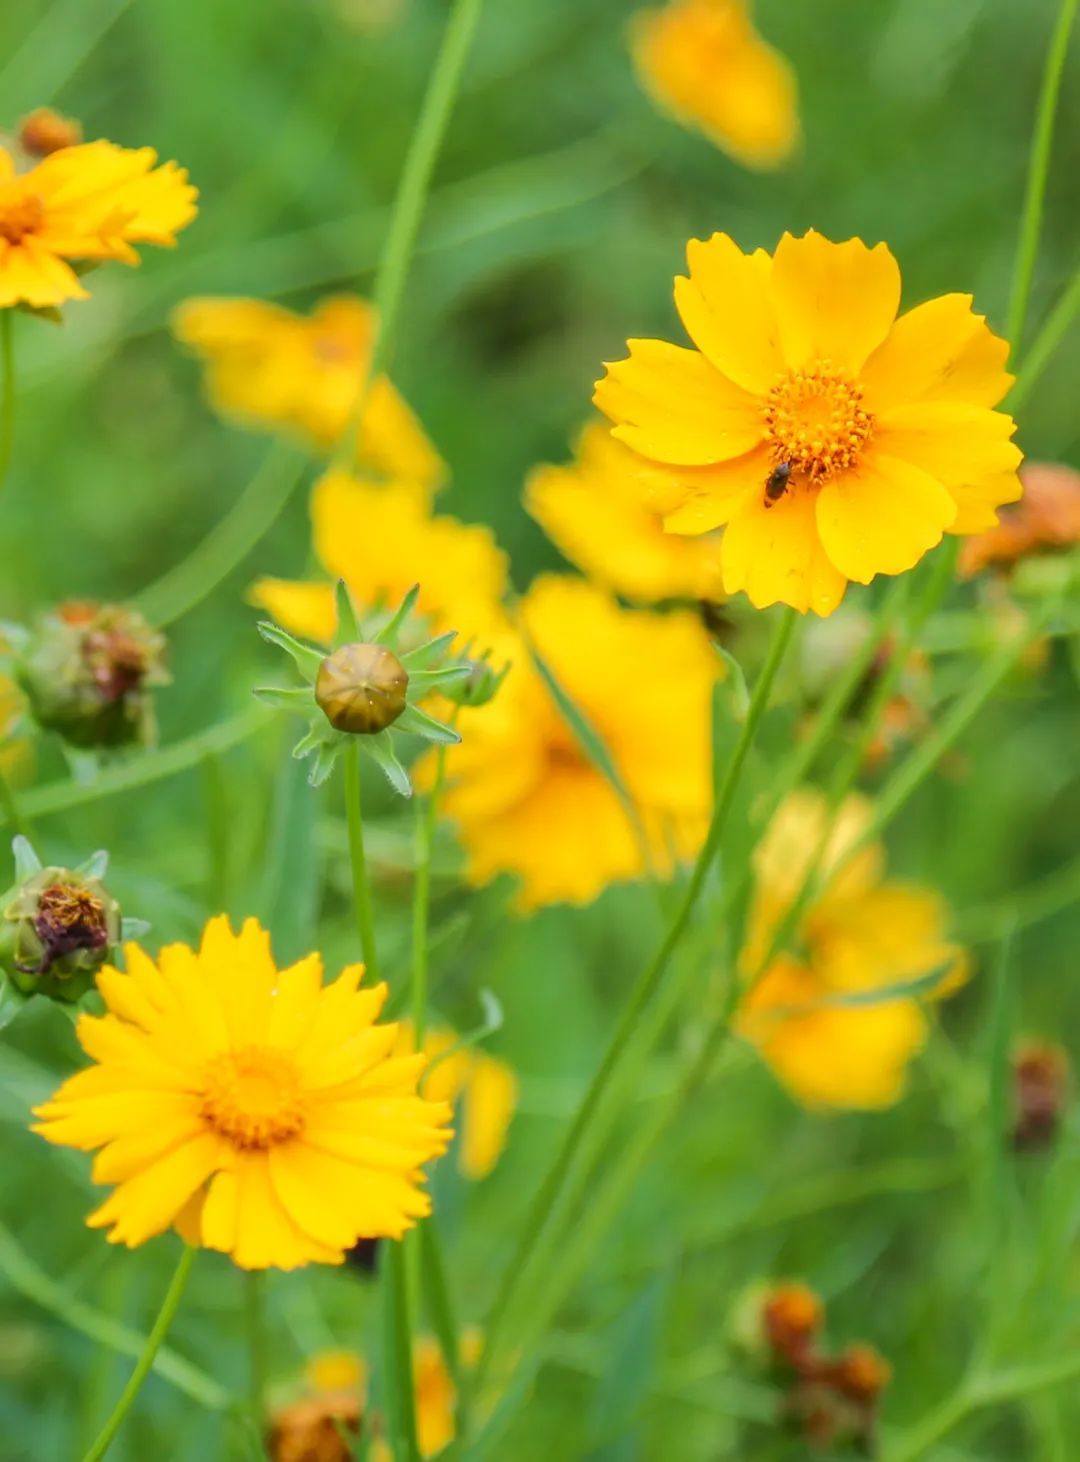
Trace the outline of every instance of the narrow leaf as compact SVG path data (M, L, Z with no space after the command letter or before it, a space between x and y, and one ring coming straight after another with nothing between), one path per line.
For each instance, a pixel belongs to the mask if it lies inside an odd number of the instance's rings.
M313 683L317 676L321 664L325 656L320 650L302 643L271 622L260 621L257 626L260 636L266 641L285 651L290 656L305 679Z
M404 797L411 797L413 789L408 774L396 756L389 738L384 732L374 736L361 738L360 746L383 771L394 790Z
M375 637L375 642L392 644L394 636L414 608L420 589L420 584L414 584L405 596L401 603L384 625L380 628Z
M287 688L270 686L260 686L253 689L253 695L259 700L275 709L309 716L312 708L312 694L310 688L306 687Z
M24 835L20 834L12 839L12 848L15 864L15 875L16 881L21 881L39 871L42 867L41 862L29 841Z
M414 705L409 705L396 721L395 729L419 736L431 742L446 745L460 744L461 738L459 733Z
M416 671L421 671L432 665L449 647L458 637L457 631L448 631L399 656L401 662L411 675Z
M362 639L351 594L344 579L339 577L336 584L335 595L337 611L338 641L342 643L354 643Z

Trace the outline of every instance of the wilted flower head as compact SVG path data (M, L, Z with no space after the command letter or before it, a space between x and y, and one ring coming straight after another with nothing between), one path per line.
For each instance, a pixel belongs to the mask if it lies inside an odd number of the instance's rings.
M601 586L638 602L649 603L675 598L715 601L721 597L720 544L716 535L691 538L666 532L662 515L647 505L651 464L621 444L602 423L587 425L579 438L573 463L562 467L540 466L530 475L525 492L525 506L568 560Z
M104 885L109 856L101 850L74 870L55 865L43 866L25 836L14 838L15 882L0 899L0 969L11 986L24 995L40 994L67 1002L77 1001L93 985L95 972L116 955L121 938L134 936L149 927L139 920L121 920L119 904Z
M304 688L257 687L255 695L274 707L310 718L309 730L292 751L295 757L315 756L309 780L315 787L327 779L338 756L351 738L379 766L397 792L411 796L411 782L395 751L391 727L431 742L451 744L461 741L458 733L419 708L415 701L468 676L469 668L457 662L447 663L445 657L456 635L452 631L405 651L399 644L418 596L418 585L408 593L392 616L365 633L360 630L346 586L338 582L339 643L327 654L295 639L277 626L264 622L258 626L263 638L288 652L307 684Z
M799 138L796 82L791 66L754 30L749 0L670 0L664 7L640 11L631 22L632 52L641 83L660 108L684 124L698 129L720 148L750 168L775 169L790 156Z
M1027 1151L1045 1148L1053 1141L1068 1104L1071 1082L1071 1071L1068 1053L1061 1045L1052 1042L1028 1040L1020 1044L1012 1055L1014 1121L1012 1138L1015 1148Z
M675 301L695 350L655 340L631 340L629 359L610 365L594 396L621 441L654 464L646 500L663 515L668 531L699 535L726 524L721 550L725 592L744 591L757 608L779 602L827 616L838 606L848 583L908 571L947 533L969 533L994 524L998 506L1021 497L1013 419L993 409L1012 381L1005 369L1008 345L992 335L967 294L944 295L898 317L900 270L885 244L870 249L857 238L838 245L811 231L800 239L785 233L771 257L761 250L747 256L723 233L688 245L689 276L675 280Z
M489 527L433 514L427 493L403 482L382 486L331 470L315 486L311 501L314 552L328 577L321 581L298 582L264 578L253 585L249 598L289 632L327 644L338 630L334 580L343 579L359 612L364 614L401 599L419 583L415 609L434 633L454 628L483 648L487 637L502 621L500 603L507 587L508 564Z
M38 114L28 120L25 144L30 152L45 150L48 154L24 172L17 172L15 157L0 147L0 307L54 308L67 300L88 297L73 263L79 266L111 259L130 264L139 262L134 244L173 245L176 233L195 218L197 191L189 185L187 172L171 162L156 167L157 155L152 148L126 149L104 140L55 148L64 119Z
M761 1305L761 1323L766 1343L774 1357L792 1366L802 1363L816 1344L823 1323L824 1307L820 1298L809 1286L801 1282L790 1282L770 1288L763 1297Z
M251 919L237 935L223 915L208 921L199 949L169 944L154 962L134 943L124 947L127 974L106 965L96 977L108 1014L80 1017L75 1033L95 1065L71 1077L37 1112L36 1131L53 1143L100 1152L93 1167L94 1181L116 1187L87 1223L109 1229L109 1241L133 1247L174 1225L188 1242L229 1253L239 1267L291 1269L312 1262L338 1264L360 1236L399 1238L431 1209L422 1187L422 1164L444 1151L450 1139L448 1107L416 1095L424 1057L394 1057L397 1027L376 1023L388 992L385 985L361 989L363 966L353 965L324 987L322 959L313 953L284 971L275 966L268 933Z
M1021 501L1003 510L998 523L967 539L962 546L958 566L961 577L971 577L987 567L1007 572L1022 559L1034 555L1066 551L1080 543L1080 473L1071 467L1055 464L1029 463L1020 472L1024 487L1024 495Z
M939 897L928 889L884 880L884 849L874 841L850 856L871 815L868 803L852 796L840 807L823 848L821 889L795 931L801 955L777 954L747 994L738 1015L738 1027L794 1097L810 1107L877 1108L893 1104L902 1092L907 1065L923 1044L928 1026L918 998L940 998L953 992L967 975L965 951L945 938L946 911ZM820 792L804 789L791 795L781 806L754 856L757 885L742 966L748 976L756 972L830 825L826 800Z
M70 601L41 616L31 632L8 629L15 653L15 673L26 694L34 720L43 728L55 731L76 748L116 748L132 744L151 745L157 737L151 688L169 683L164 661L166 643L163 634L152 628L138 611L126 606Z
M173 334L206 362L206 393L216 411L246 426L284 432L325 453L340 441L355 405L359 384L369 365L375 337L375 315L367 301L351 296L335 296L319 302L310 316L301 316L274 304L247 298L192 298L181 305L172 316ZM433 490L445 474L444 464L413 413L386 376L378 376L368 387L357 444L356 469Z

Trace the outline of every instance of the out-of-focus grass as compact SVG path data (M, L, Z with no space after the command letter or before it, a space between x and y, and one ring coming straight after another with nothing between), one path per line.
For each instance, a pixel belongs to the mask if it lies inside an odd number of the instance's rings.
M805 154L786 174L754 177L652 113L631 75L622 36L627 7L601 0L490 4L438 175L406 306L394 374L454 469L447 509L495 525L520 585L559 560L518 504L527 467L560 456L588 407L592 379L628 336L675 330L670 288L686 238L724 228L746 245L771 244L783 228L887 239L902 262L907 298L969 288L995 324L1002 325L1035 93L1054 6L981 0L761 2L761 27L795 62L804 94ZM349 0L23 1L0 12L2 122L43 101L86 119L87 132L180 158L202 190L202 215L173 254L95 274L92 301L69 308L63 329L18 318L19 391L16 460L4 492L0 615L19 619L63 595L133 595L199 542L255 472L267 444L216 421L164 326L170 306L192 292L246 292L304 306L321 292L369 283L396 176L446 7L410 0L398 25L373 36L349 24ZM769 1426L771 1397L733 1368L726 1337L733 1298L759 1274L803 1274L827 1297L837 1338L873 1340L897 1369L885 1412L890 1434L912 1425L957 1381L970 1354L1012 1363L1080 1348L1076 1263L1080 1151L1073 1122L1053 1157L1005 1164L1000 1190L987 1188L988 945L972 988L950 1006L901 1106L880 1116L812 1117L795 1110L748 1055L735 1055L678 1126L566 1314L507 1456L611 1459L790 1456ZM444 1163L434 1183L463 1314L479 1316L513 1227L653 934L648 905L631 891L613 890L587 915L551 910L525 926L503 919L500 889L463 903L439 884L435 926L467 917L436 954L437 1004L462 1024L475 1024L477 987L492 987L507 1011L497 1046L522 1072L523 1100L510 1150L493 1179L471 1194ZM210 799L198 772L42 819L38 831L56 858L111 846L117 891L161 939L194 935L209 903L272 918L283 957L321 941L330 963L350 950L341 828L327 799L306 795L276 724L223 757ZM1076 854L1075 673L1062 656L1040 680L1017 680L979 722L948 771L905 812L890 841L896 870L938 885L960 911L997 904ZM24 1131L26 1110L77 1057L70 1029L46 1007L0 1044L5 1156L0 1216L70 1294L144 1327L172 1262L167 1241L123 1257L83 1230L88 1164L51 1151ZM127 1365L8 1291L0 1320L0 1458L66 1459L85 1444ZM308 553L302 492L254 555L172 634L176 684L159 698L166 744L241 711L265 661L241 592L255 572L298 573ZM364 1281L313 1272L271 1285L275 1378L286 1379L316 1346L371 1343L376 1321ZM1015 938L1016 1027L1062 1036L1080 1015L1072 974L1078 916L1069 906ZM244 1384L239 1275L206 1254L173 1336L174 1347L239 1394ZM1069 1458L1080 1430L1075 1388L1063 1386L974 1423L942 1457ZM1065 89L1032 324L1048 309L1080 255L1080 93L1074 56ZM155 1378L114 1450L116 1458L233 1456L219 1421ZM1079 340L1066 341L1024 411L1021 439L1029 455L1077 460ZM391 963L405 948L407 827L384 797L374 829ZM224 868L207 853L206 805L228 831ZM768 726L759 776L791 730L782 709ZM672 1077L666 1058L639 1095L641 1112ZM46 755L42 780L64 774Z

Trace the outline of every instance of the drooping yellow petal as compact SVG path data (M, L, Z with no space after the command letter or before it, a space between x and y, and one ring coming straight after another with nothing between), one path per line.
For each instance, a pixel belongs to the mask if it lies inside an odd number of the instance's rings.
M474 1181L482 1179L492 1171L504 1148L511 1119L517 1102L518 1084L515 1074L507 1064L481 1052L474 1059L469 1078L460 1153L460 1165L465 1175Z
M895 320L900 300L900 272L895 259L884 243L870 248L857 238L835 244L812 230L800 238L785 233L777 246L770 278L770 288L784 356L789 367L798 368L827 360L834 369L857 373L887 335Z
M845 578L826 554L819 539L815 519L815 495L800 485L788 491L780 500L767 508L763 492L746 495L726 529L722 546L724 586L728 594L744 590L755 607L762 608L782 602L804 613L811 610L823 616L833 612L847 588Z
M927 551L936 545L956 517L956 504L946 489L926 472L912 464L876 451L865 455L857 470L824 483L817 498L816 519L821 541L831 562L848 579L867 584L878 573L897 574L912 568Z

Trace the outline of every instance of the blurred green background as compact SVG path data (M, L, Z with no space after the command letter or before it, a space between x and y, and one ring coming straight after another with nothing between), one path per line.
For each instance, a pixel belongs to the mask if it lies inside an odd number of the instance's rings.
M634 82L623 35L630 6L602 0L490 0L442 158L409 287L393 375L453 469L441 509L494 525L520 587L560 559L519 505L523 476L535 461L563 459L601 365L633 334L680 338L670 293L687 238L725 229L745 247L773 244L783 229L888 240L903 266L906 302L962 289L1002 328L1035 101L1055 6L1046 0L760 0L760 27L800 75L805 142L801 158L779 175L752 175L654 112ZM22 620L63 596L120 598L137 592L200 542L256 470L268 444L218 421L201 399L197 370L166 333L169 308L191 293L246 293L305 308L323 292L369 286L398 170L448 7L436 0L402 0L384 27L369 25L370 0L21 0L0 10L0 126L45 102L84 120L86 132L181 160L201 190L201 214L172 255L148 250L141 269L103 268L60 328L19 317L16 459L2 498L0 617ZM500 1457L621 1462L803 1456L772 1425L775 1396L732 1358L727 1339L735 1298L759 1276L803 1276L828 1299L833 1338L874 1342L896 1367L885 1405L885 1437L914 1424L952 1388L975 1351L1018 1365L1080 1351L1080 1149L1073 1119L1052 1156L1009 1163L1004 1194L988 1191L987 1052L991 944L980 945L978 978L949 1008L902 1104L881 1116L812 1117L792 1105L748 1053L736 1050L666 1144L553 1335L528 1408ZM478 1022L478 990L495 990L507 1017L492 1046L521 1072L522 1102L507 1155L491 1180L467 1193L448 1162L434 1180L464 1317L479 1319L515 1225L654 932L648 905L632 890L612 890L587 914L552 909L523 926L504 917L502 889L466 899L455 891L447 837L435 910L437 1005L462 1027ZM124 907L154 921L153 941L194 937L209 909L258 914L272 924L283 960L318 940L331 966L350 951L341 822L283 758L291 728L276 724L215 764L216 794L199 771L43 821L35 832L51 861L109 846ZM975 933L989 927L983 909L1076 857L1080 806L1074 669L1060 650L1041 677L1018 677L982 717L949 770L918 797L890 836L891 870L939 886ZM171 1240L122 1256L81 1226L90 1201L86 1159L53 1151L25 1131L27 1110L79 1056L67 1022L47 1006L6 1032L0 1054L4 1155L0 1218L66 1291L139 1328L148 1325L174 1258ZM0 1288L0 1458L13 1462L78 1456L130 1364L5 1288ZM256 573L298 575L309 556L303 493L242 567L171 635L175 684L158 697L165 744L241 710L271 661L241 595ZM370 1345L375 1316L365 1281L326 1272L273 1277L274 1378L285 1382L317 1347ZM1080 1402L1068 1385L978 1415L934 1457L1071 1459L1080 1453ZM1068 906L1014 940L1015 1028L1067 1039L1080 1009L1073 978L1079 915ZM1080 233L1080 55L1069 60L1032 315L1033 329L1074 270ZM229 1386L244 1386L240 1275L204 1254L171 1343ZM113 1453L118 1460L234 1456L217 1420L153 1377ZM1078 463L1080 340L1073 334L1024 408L1019 438L1030 457ZM410 823L380 792L374 840L391 960L404 948ZM792 733L794 677L758 755L757 785ZM207 821L224 795L227 867L207 854ZM659 1059L639 1100L645 1105L672 1080L674 1052ZM735 652L753 658L759 628L737 607ZM42 748L38 777L66 775L55 751Z

